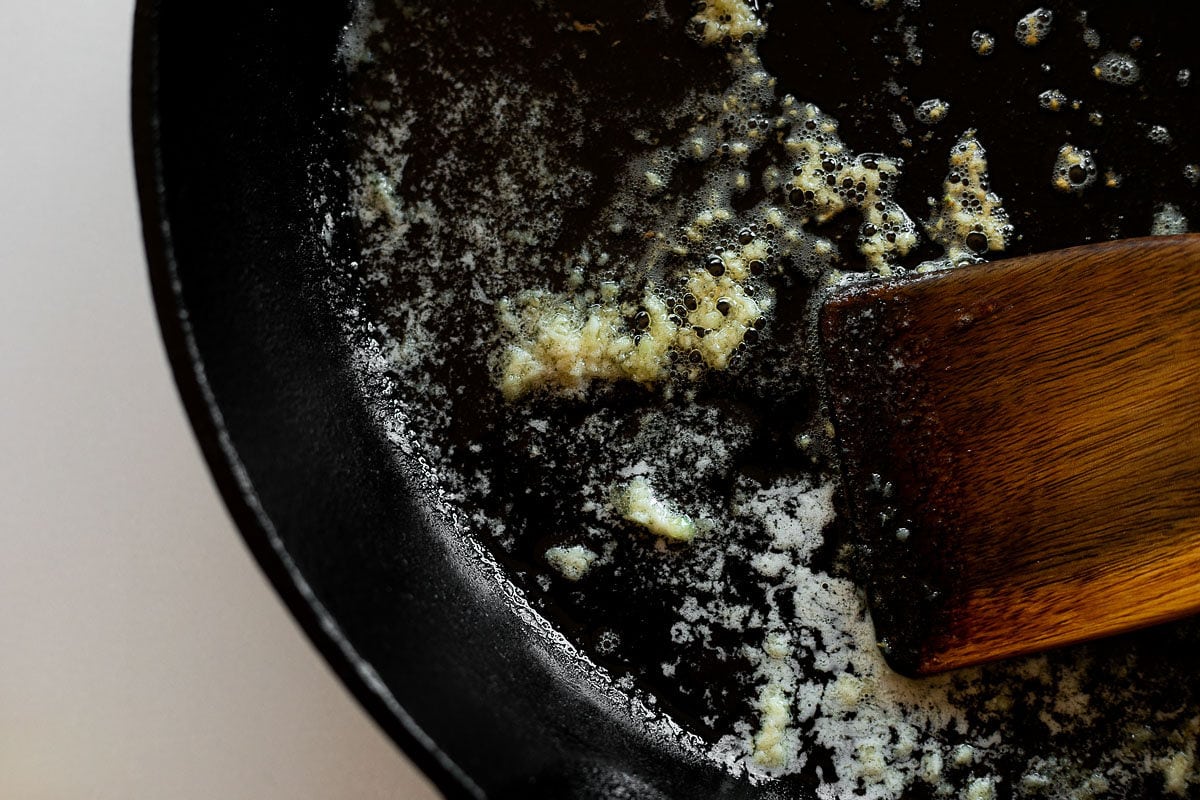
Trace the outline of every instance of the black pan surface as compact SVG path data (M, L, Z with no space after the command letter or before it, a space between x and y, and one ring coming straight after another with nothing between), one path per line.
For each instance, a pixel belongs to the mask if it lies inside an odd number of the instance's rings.
M311 164L342 158L334 108L342 77L333 55L349 12L343 5L239 4L235 12L178 3L142 2L138 7L134 67L134 125L144 226L155 296L180 390L223 495L256 557L316 644L376 719L450 797L546 797L671 796L703 782L729 797L748 796L747 789L664 741L649 741L614 698L599 696L544 632L508 600L501 582L485 572L472 548L450 537L425 506L418 472L400 470L354 393L333 320L315 294L325 265L307 196ZM393 537L399 520L406 533L401 543Z
M314 179L331 198L346 194L346 78L335 56L350 5L249 2L226 7L144 0L138 4L133 71L133 126L143 221L155 298L180 391L216 480L250 548L314 642L379 723L451 797L773 797L781 788L738 781L634 719L637 709L588 680L589 665L566 656L551 628L516 602L472 544L452 535L439 516L421 464L400 461L362 402L338 321L321 292L328 265L321 217L310 201ZM1131 22L1115 3L1098 13L1119 36L1140 34L1169 51L1141 90L1121 95L1080 88L1109 119L1150 111L1177 134L1167 150L1150 146L1138 126L1091 126L1082 114L1065 121L1005 100L1007 84L1032 84L1045 71L1077 66L1036 54L1009 49L1005 80L976 75L961 37L972 26L1007 31L1014 11L939 4L941 27L922 32L926 64L888 64L878 58L880 38L898 37L900 7L875 15L850 2L781 5L772 11L773 36L762 52L770 67L843 121L843 135L860 149L897 150L900 136L887 116L899 100L881 89L886 75L898 76L916 98L948 93L944 84L923 85L930 73L973 90L955 97L963 116L911 150L908 186L944 172L944 152L964 124L1001 132L990 144L994 170L1010 176L1009 204L1041 213L1017 221L1022 236L1011 252L1030 252L1093 239L1142 234L1163 186L1184 177L1159 166L1200 160L1194 135L1195 94L1174 84L1195 20L1166 24L1164 3ZM1084 204L1044 191L1045 173L1019 161L1031 140L1053 153L1065 135L1122 159L1126 191ZM1171 184L1169 195L1193 219L1200 217L1196 191ZM1052 4L1067 26L1076 7ZM463 7L449 3L444 13L466 15Z

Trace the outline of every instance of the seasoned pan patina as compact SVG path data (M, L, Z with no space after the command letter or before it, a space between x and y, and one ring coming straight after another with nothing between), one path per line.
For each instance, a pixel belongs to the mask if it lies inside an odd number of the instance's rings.
M810 347L810 300L823 283L842 274L912 269L1180 227L1197 218L1186 19L1146 11L1143 19L1056 3L1032 46L1018 27L1035 8L969 9L831 3L773 10L762 20L739 2L692 8L521 4L335 8L318 15L253 7L221 25L170 5L143 5L135 70L139 171L158 301L182 389L215 471L249 541L314 637L381 721L452 794L483 796L869 796L1123 796L1194 791L1196 627L1187 625L915 684L884 667L853 577L864 553L847 543Z

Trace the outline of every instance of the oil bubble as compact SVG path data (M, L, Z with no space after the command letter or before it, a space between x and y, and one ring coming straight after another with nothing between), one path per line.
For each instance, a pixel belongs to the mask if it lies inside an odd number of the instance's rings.
M1121 86L1130 86L1136 84L1140 79L1140 70L1138 65L1131 55L1113 51L1102 56L1093 66L1093 74L1096 78L1111 84Z
M1094 157L1089 150L1078 148L1068 143L1060 148L1055 162L1051 181L1054 188L1060 191L1070 193L1079 193L1095 182L1098 170Z
M950 107L949 103L937 98L923 101L915 110L914 114L917 120L922 123L928 125L934 125L940 122L945 118L949 111Z
M1017 41L1026 47L1033 47L1041 44L1051 31L1053 20L1053 12L1048 9L1040 7L1025 15L1019 20L1016 26L1015 34Z
M973 50L980 56L989 56L994 52L995 46L995 37L990 33L980 30L975 30L971 35L970 43Z
M1170 203L1164 203L1155 208L1150 231L1150 235L1157 236L1166 236L1188 233L1189 223L1187 219L1177 206Z
M1046 110L1055 112L1059 111L1068 103L1068 99L1062 91L1055 89L1051 89L1043 92L1038 96L1039 105Z
M1168 129L1162 125L1152 125L1147 129L1146 134L1147 139L1153 143L1162 146L1166 146L1170 145L1172 141L1172 137Z

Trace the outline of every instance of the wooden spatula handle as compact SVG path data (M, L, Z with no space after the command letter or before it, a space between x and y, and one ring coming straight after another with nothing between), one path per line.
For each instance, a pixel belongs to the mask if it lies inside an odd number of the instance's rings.
M909 673L924 674L1120 632L1200 611L1200 235L1111 242L973 267L834 295L823 308L821 323L830 404L843 454L847 496L872 574L870 589L878 631L894 665Z

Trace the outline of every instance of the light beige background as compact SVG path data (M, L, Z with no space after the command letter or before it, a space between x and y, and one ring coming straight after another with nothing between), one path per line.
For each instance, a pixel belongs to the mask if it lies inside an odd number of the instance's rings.
M135 201L128 125L128 78L132 15L131 0L66 0L56 3L4 1L0 27L0 799L9 800L400 798L426 800L437 796L343 690L274 596L239 540L203 466L170 378L151 308Z

